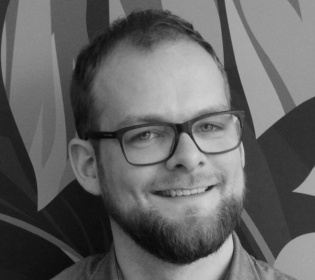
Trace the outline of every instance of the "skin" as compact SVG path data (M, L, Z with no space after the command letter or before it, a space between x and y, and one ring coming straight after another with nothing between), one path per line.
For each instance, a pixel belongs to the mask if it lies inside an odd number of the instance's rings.
M217 155L207 155L199 151L191 139L187 134L182 134L174 155L166 162L150 166L140 167L129 165L124 157L118 142L114 140L101 141L100 158L103 165L106 186L102 185L98 174L95 154L90 143L79 139L72 140L69 147L73 169L78 180L85 189L94 194L102 194L106 197L115 198L116 205L124 212L155 209L163 217L170 222L180 222L188 225L196 223L201 225L205 216L214 215L223 197L234 195L241 196L244 190L243 174L244 160L243 145L231 152ZM94 89L97 107L100 112L100 131L113 131L127 126L156 121L181 123L207 113L228 110L229 106L225 96L223 79L215 63L208 53L194 42L182 41L159 44L153 51L144 53L121 44L103 64L95 78ZM216 254L182 267L165 263L148 254L132 242L112 219L112 227L116 254L124 279L164 279L187 279L193 275L195 279L210 279L209 275L218 280L223 276L231 258L233 250L233 243L230 237ZM160 195L156 192L163 190L194 189L213 185L212 190L199 194L171 198ZM162 180L174 175L182 183L173 185L150 184L155 180ZM190 183L190 179L205 175L205 179ZM223 175L227 180L222 180Z

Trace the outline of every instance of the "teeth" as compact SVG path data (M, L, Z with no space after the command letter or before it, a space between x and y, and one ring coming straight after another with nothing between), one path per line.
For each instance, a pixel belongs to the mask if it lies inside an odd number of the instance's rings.
M184 190L182 191L183 195L186 195L184 196L189 195L191 194L190 190Z
M190 194L194 194L198 193L198 190L196 189L194 189L190 191Z
M190 190L184 189L186 190L171 190L163 191L162 194L164 196L168 196L166 197L172 196L170 197L183 196L188 196L190 195L202 193L206 191L207 187L200 187L202 188L198 188Z

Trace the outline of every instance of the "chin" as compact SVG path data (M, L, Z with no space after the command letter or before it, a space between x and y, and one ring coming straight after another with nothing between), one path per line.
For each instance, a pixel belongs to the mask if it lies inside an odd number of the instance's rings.
M113 206L109 210L111 217L128 236L140 247L155 257L163 261L179 265L183 265L191 263L216 252L224 243L233 231L239 221L243 206L243 196L231 196L224 198L213 212L207 215L202 215L196 208L188 209L183 217L180 221L172 219L163 215L156 209L144 210L142 211L136 207L130 211L124 212L117 205Z

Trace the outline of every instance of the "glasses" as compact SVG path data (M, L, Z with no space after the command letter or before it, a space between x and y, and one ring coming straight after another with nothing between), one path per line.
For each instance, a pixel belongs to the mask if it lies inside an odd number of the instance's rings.
M129 164L137 166L144 166L156 164L166 161L171 157L176 149L179 139L180 133L187 133L200 151L206 154L219 154L228 152L237 148L241 143L244 118L245 115L243 111L224 111L209 114L198 117L184 123L179 124L159 122L131 126L112 132L90 132L85 134L85 139L118 139L125 158Z

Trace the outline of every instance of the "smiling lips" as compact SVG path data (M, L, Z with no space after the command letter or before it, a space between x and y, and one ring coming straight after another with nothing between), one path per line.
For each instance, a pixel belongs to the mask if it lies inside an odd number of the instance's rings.
M161 194L163 196L167 197L171 197L188 196L202 193L210 189L212 187L210 186L208 187L202 187L189 190L188 189L176 190L169 190L163 191L158 194Z

